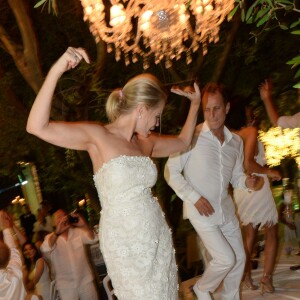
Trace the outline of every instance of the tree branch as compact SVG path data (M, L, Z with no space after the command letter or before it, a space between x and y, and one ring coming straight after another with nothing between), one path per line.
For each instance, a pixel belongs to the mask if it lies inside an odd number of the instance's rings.
M18 45L14 43L6 36L5 42L9 53L12 57L17 67L27 82L36 93L37 93L40 88L43 81L43 77L40 65L38 54L38 49L37 42L31 21L24 3L24 1L12 0L8 0L9 5L11 8L15 17L22 37L23 45Z
M241 21L240 11L238 11L235 15L233 19L233 24L226 38L225 45L224 49L218 61L213 75L212 76L211 81L214 82L218 82L222 74L232 46L234 40L239 28Z
M17 55L15 53L17 46L10 38L7 32L4 27L0 25L0 40L2 43L1 47L12 56L13 56Z

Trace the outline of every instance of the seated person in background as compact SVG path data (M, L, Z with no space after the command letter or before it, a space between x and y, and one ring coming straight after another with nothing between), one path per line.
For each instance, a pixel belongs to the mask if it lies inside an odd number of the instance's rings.
M259 89L260 91L260 96L265 106L268 115L271 122L274 127L279 126L283 128L299 128L300 126L300 111L297 113L291 116L279 116L279 115L275 106L274 105L272 98L272 86L270 81L269 80L265 80L261 85ZM300 97L300 93L298 89L299 98Z
M42 300L50 300L50 288L51 282L49 269L47 263L41 255L39 251L34 244L30 242L26 242L22 248L24 259L23 273L24 279L23 277L24 284L28 292L42 296Z
M45 240L41 246L41 251L50 261L55 273L56 287L58 291L59 295L62 300L74 300L78 299L83 300L95 300L99 298L94 284L94 277L90 267L84 246L86 244L92 244L96 242L97 238L87 222L78 214L74 214L75 219L70 220L67 214L64 210L60 209L53 214L54 222L56 228L54 232L46 236Z
M3 240L5 241L0 240L0 299L13 300L24 300L26 296L26 292L23 284L22 263L21 257L16 245L14 239L12 232L13 225L10 217L5 211L1 210L0 213L0 227L3 232Z

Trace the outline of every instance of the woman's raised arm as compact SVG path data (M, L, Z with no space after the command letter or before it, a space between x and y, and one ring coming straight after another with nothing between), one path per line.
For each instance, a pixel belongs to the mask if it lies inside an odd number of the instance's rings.
M85 127L88 126L80 123L62 122L50 121L50 115L53 96L58 81L64 72L74 68L80 63L83 58L89 64L89 58L85 50L81 48L75 48L69 47L65 53L57 60L51 68L34 102L28 118L26 130L30 133L50 143L63 147L81 150L85 150L89 141L88 136L85 131Z
M250 174L255 173L268 175L272 180L280 180L281 176L279 172L275 169L270 169L270 168L266 166L262 166L256 162L255 158L257 146L257 140L258 132L256 128L254 127L248 127L243 130L243 132L241 136L244 142L244 166L246 171Z
M171 89L172 92L177 94L188 98L191 102L189 112L181 131L178 135L170 136L163 136L155 138L155 143L153 148L152 157L164 157L168 156L173 153L183 151L187 149L191 143L194 133L195 128L197 121L198 113L201 101L201 93L198 85L194 82L194 89L191 87L186 87L182 89L175 87Z

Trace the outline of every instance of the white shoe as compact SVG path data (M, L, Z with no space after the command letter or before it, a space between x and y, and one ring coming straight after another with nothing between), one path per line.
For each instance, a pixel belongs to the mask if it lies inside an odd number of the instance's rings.
M204 292L200 291L196 283L193 287L193 290L196 295L198 300L212 300L212 299L209 292Z

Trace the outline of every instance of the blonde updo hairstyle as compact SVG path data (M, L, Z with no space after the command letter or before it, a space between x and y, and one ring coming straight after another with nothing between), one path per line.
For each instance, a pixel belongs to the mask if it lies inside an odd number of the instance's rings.
M121 89L117 89L112 92L109 96L107 100L106 107L106 112L108 117L111 122L115 121L120 115L125 114L130 112L138 106L138 104L144 104L149 109L154 108L159 105L162 101L166 102L167 95L162 86L161 82L154 76L150 74L146 73L137 76L128 81L125 86Z

